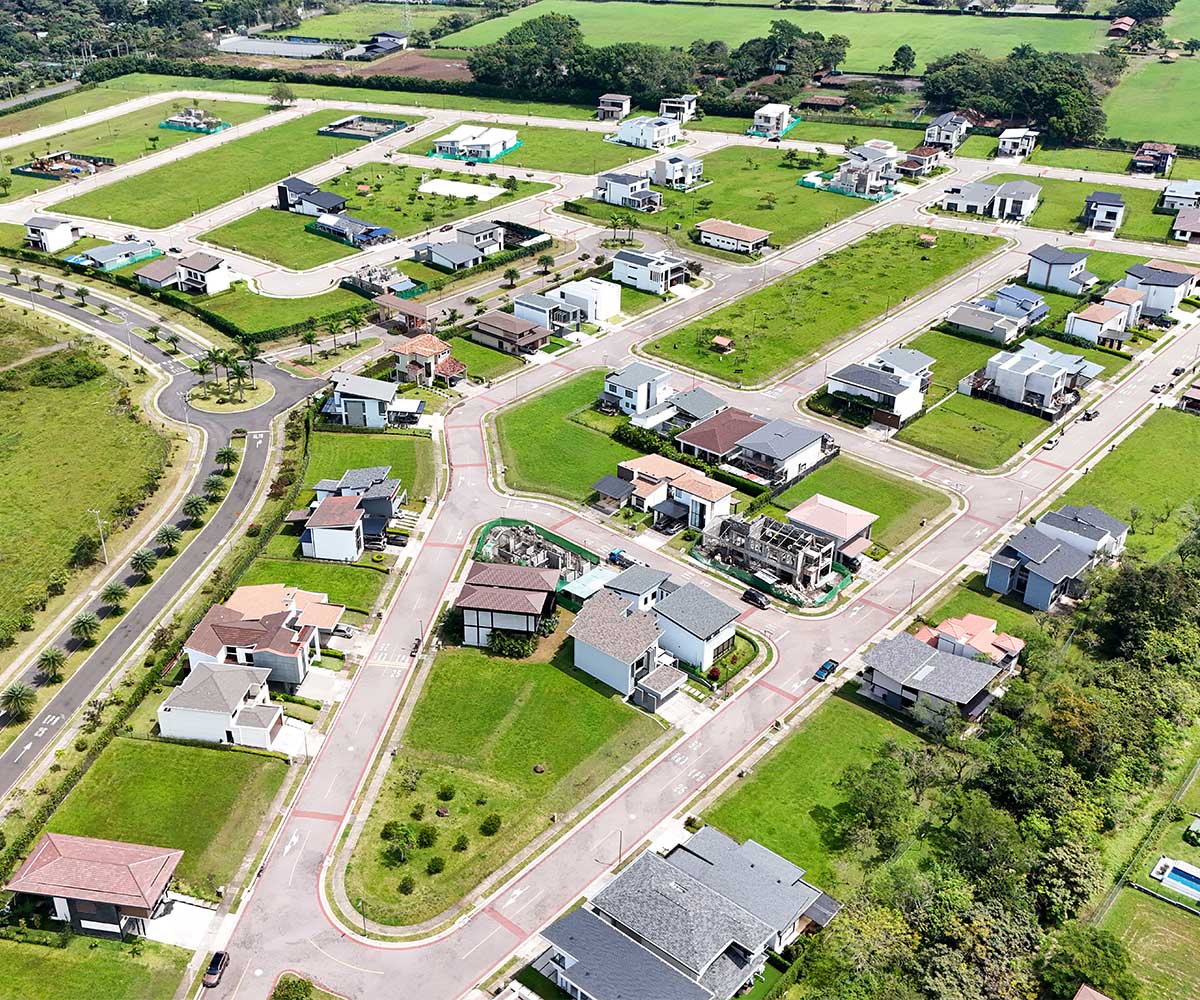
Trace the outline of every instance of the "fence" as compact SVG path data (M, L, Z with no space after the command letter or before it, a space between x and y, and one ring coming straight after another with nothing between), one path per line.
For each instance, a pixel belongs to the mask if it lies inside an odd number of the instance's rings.
M491 531L498 527L515 527L527 525L533 528L540 537L595 564L599 564L601 560L600 556L549 530L533 524L523 519L500 517L487 522L480 530L479 538L473 552L473 558L479 558Z

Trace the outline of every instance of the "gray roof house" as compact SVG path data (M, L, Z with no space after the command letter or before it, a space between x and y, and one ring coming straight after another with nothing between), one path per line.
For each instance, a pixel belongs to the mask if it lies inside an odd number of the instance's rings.
M641 414L631 417L631 422L637 426L658 430L662 433L686 429L727 409L728 403L701 386L673 394L663 402Z
M834 448L832 437L823 432L783 419L774 419L744 435L737 442L736 464L743 469L772 483L784 483L793 481L820 462Z
M980 717L994 698L991 688L1003 669L989 659L977 660L941 650L929 645L905 631L875 645L864 655L863 692L898 710L908 710L918 705L937 714L957 711L963 718L974 720Z
M654 604L653 608L662 633L660 645L682 662L692 665L702 671L708 671L714 663L731 650L735 642L736 622L740 611L692 583L688 583L673 590Z
M635 565L627 568L605 584L606 588L623 596L640 610L651 607L667 592L663 589L670 579L670 572L643 565Z

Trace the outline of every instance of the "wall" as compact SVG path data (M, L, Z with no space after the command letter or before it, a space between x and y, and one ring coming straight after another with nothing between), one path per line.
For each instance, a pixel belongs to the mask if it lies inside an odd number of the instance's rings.
M225 739L229 717L215 712L206 712L183 708L169 708L165 705L160 705L157 712L160 730L162 735L169 738L195 740L218 743Z
M630 666L621 662L587 643L575 639L574 644L574 665L625 696L629 696L633 690L632 672Z

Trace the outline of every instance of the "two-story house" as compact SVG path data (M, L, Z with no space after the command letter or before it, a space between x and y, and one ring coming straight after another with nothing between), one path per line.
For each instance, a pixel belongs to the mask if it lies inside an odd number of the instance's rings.
M635 147L649 149L660 149L678 142L681 137L680 122L672 118L662 117L637 116L623 120L620 124L615 137L618 142Z
M662 187L667 187L678 190L688 190L699 182L703 174L703 161L682 153L674 153L654 161L654 183Z
M968 394L985 396L992 395L1053 420L1059 417L1078 401L1080 391L1103 372L1103 366L1089 361L1082 356L1057 351L1033 340L1027 340L1015 351L1000 351L987 361L982 377L970 376L960 384L960 391L969 390Z
M787 483L799 478L820 463L833 449L832 437L826 433L783 419L774 419L737 440L737 454L733 463L753 476L773 484Z
M25 245L32 250L49 254L56 254L70 246L83 237L83 228L77 223L48 216L34 215L25 221Z
M757 109L754 115L752 126L749 130L749 134L766 137L781 136L792 124L791 106L783 103L768 103Z
M651 189L651 181L648 176L617 172L601 174L597 179L597 184L592 195L594 199L602 202L643 212L652 212L662 207L663 201L661 193Z
M1096 191L1085 197L1082 219L1086 229L1111 232L1115 232L1122 226L1126 210L1126 205L1122 196L1113 192Z
M918 717L930 722L953 713L972 721L977 720L995 699L995 690L1003 669L990 659L961 656L932 646L908 633L902 632L876 644L863 655L862 692L897 710L906 711L918 710Z
M382 428L389 426L389 408L396 398L399 387L397 383L340 372L334 372L330 379L333 390L320 410L327 420L347 426Z
M415 382L419 385L428 386L439 380L452 387L466 375L466 365L452 356L451 345L430 333L423 333L403 340L388 349L396 355L396 379L401 382Z
M499 563L473 562L453 607L462 613L464 645L484 648L489 644L494 630L526 635L535 635L544 618L552 613L555 607L559 573L555 570Z
M455 234L456 241L472 248L485 258L504 249L504 240L505 230L503 224L493 221L479 220L459 226Z
M660 117L673 119L682 124L696 117L698 94L684 94L678 96L668 97L660 99L659 113Z
M181 683L173 688L156 710L160 733L164 738L194 740L217 744L225 743L269 750L283 728L282 706L271 702L267 683L271 669L237 664L201 663L190 671Z
M515 317L538 325L555 333L566 333L581 330L583 321L583 310L578 306L559 298L533 293L526 293L515 298L513 302Z
M1087 270L1088 253L1081 251L1066 250L1046 244L1030 252L1026 278L1029 284L1072 295L1080 295L1097 283L1098 277Z
M630 114L632 97L625 94L610 93L599 96L596 116L599 121L618 121Z
M316 502L313 507L295 510L286 515L285 521L300 528L299 541L302 557L349 563L359 560L365 552L364 512L356 496L330 496Z
M956 112L946 112L935 118L926 128L924 141L926 145L942 147L952 152L958 148L965 139L971 127L970 121L964 116Z
M615 282L627 285L652 294L664 295L675 285L686 283L689 274L687 262L684 258L665 251L652 252L648 251L620 250L613 256L611 278Z
M672 393L669 372L639 361L606 375L603 390L599 397L600 402L614 407L627 414L641 414L664 402Z
M931 366L936 360L920 351L903 348L888 348L858 364L851 364L831 374L826 383L827 391L865 398L870 401L877 412L875 419L890 425L898 425L918 414L924 404L924 395L932 380Z

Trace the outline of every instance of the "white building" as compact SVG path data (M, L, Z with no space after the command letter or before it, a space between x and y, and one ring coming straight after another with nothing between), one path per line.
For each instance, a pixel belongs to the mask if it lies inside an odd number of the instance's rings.
M739 611L690 582L674 590L654 605L653 609L661 634L659 644L679 660L706 671L733 647Z
M612 280L653 294L664 295L675 285L686 282L688 272L686 260L668 252L652 252L621 250L614 255L611 276Z
M456 231L455 236L456 242L471 248L486 257L504 250L504 226L496 222L480 220L462 225Z
M755 111L751 133L768 137L779 136L792 122L790 105L781 103L767 103Z
M365 513L357 496L330 496L318 502L314 508L295 511L288 515L287 520L302 527L300 539L302 555L307 558L344 562L354 562L361 558L365 550L363 520Z
M1175 210L1200 207L1200 179L1173 181L1167 184L1162 196L1162 207L1168 209Z
M680 96L664 98L660 101L659 112L660 117L674 119L682 125L696 116L698 95L694 94L685 94Z
M283 707L270 701L267 680L271 671L267 668L235 664L204 663L192 668L181 684L174 688L158 708L157 717L161 736L166 738L194 740L217 744L223 743L269 749L283 727Z
M212 295L228 289L237 278L237 274L230 268L224 259L204 252L195 252L179 259L177 284L181 290L195 294Z
M458 159L466 159L490 161L495 159L518 145L518 133L514 130L475 125L464 124L457 127L450 132L434 140L434 152L438 155Z
M679 141L681 137L680 123L674 119L661 117L638 116L621 121L616 134L616 140L621 143L639 148L652 149L660 149Z
M1122 226L1127 206L1120 194L1104 191L1096 191L1085 197L1083 217L1085 228L1108 232L1115 232Z
M927 127L925 133L925 145L940 146L953 152L965 139L970 129L970 123L968 119L956 112L947 112L934 119Z
M771 231L743 225L726 220L711 218L695 224L700 244L727 251L748 254L759 253L767 247Z
M396 398L399 387L396 382L375 379L342 372L336 372L331 375L333 390L321 411L326 418L346 426L356 426L374 428L386 428L389 424L389 407Z
M1131 329L1138 325L1140 321L1145 302L1145 294L1137 290L1116 285L1105 292L1102 299L1103 304L1121 309L1125 315L1125 329Z
M82 237L83 231L81 226L69 221L46 216L35 215L27 220L25 224L26 233L25 242L29 249L50 254L57 253L65 249Z
M870 197L888 191L900 175L896 167L902 156L893 142L885 140L873 139L848 150L848 158L839 165L839 169L829 184L829 188Z
M661 187L667 187L679 190L687 190L699 182L703 173L703 161L681 153L673 153L654 162L654 183Z
M535 634L546 616L554 611L559 574L557 570L507 564L473 562L454 605L463 615L464 645L480 647L489 645L493 629L527 635Z
M604 322L619 314L621 309L620 295L621 285L595 277L588 278L566 283L546 292L547 297L556 298L582 309L584 319L589 322Z
M601 121L618 121L628 115L631 109L631 95L610 93L602 95L598 100L597 119Z
M1084 357L1054 350L1032 340L1026 340L1016 352L1000 351L986 362L983 386L968 385L969 389L981 388L1007 401L1035 408L1053 420L1077 401L1078 393L1103 372L1103 366L1087 361Z
M997 155L1003 157L1017 157L1029 155L1034 151L1039 138L1039 132L1026 128L1012 128L1002 131L998 138Z
M651 180L649 176L618 172L600 174L592 198L602 202L643 212L655 211L662 207L663 201L661 193L651 189Z
M1097 277L1086 270L1088 256L1086 252L1066 250L1047 244L1030 251L1027 273L1028 284L1074 295L1080 295L1098 282Z
M580 330L583 319L583 310L578 306L561 299L534 293L527 293L517 297L514 301L514 315L519 319L524 320L556 333L563 333Z
M1142 313L1149 317L1165 316L1178 307L1183 299L1192 292L1196 279L1196 269L1166 261L1153 259L1144 264L1131 265L1126 271L1126 276L1121 280L1120 285L1143 293L1145 297Z
M902 423L919 413L924 404L924 394L932 379L931 367L935 359L917 350L902 348L889 348L867 359L861 364L852 364L830 375L827 381L827 392L840 392L869 399L877 410L894 418L887 423Z
M1103 347L1120 348L1129 335L1126 331L1127 314L1125 309L1114 305L1095 303L1078 312L1068 312L1065 324L1065 332L1069 335L1081 338Z
M599 400L612 404L625 414L641 414L667 400L673 393L669 380L671 375L666 371L640 361L633 363L618 371L608 373L605 378L604 388Z

